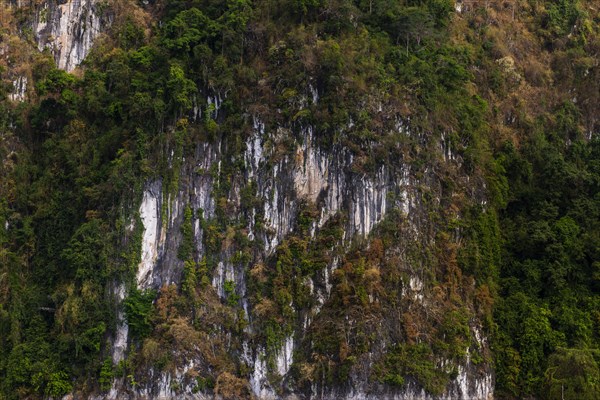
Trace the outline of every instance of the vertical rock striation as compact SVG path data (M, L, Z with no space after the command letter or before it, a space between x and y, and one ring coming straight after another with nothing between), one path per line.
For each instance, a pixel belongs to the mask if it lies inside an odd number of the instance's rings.
M417 177L410 165L399 160L389 165L383 163L370 172L357 172L353 165L354 155L340 144L323 150L315 138L313 126L280 127L268 132L260 116L256 115L252 120L253 129L245 142L245 150L239 158L245 167L227 178L222 175L223 164L232 161L225 156L224 141L197 144L194 157L182 159L178 193L166 193L160 179L149 182L145 186L139 211L140 220L143 225L142 257L137 274L138 288L142 290L180 282L184 263L176 256L181 240L185 208L191 208L196 258L198 262L206 253L205 222L217 218L217 201L224 202L237 222L245 221L248 241L260 245L260 249L253 257L253 263L270 258L285 238L297 229L297 216L303 204L310 204L317 209L317 218L311 222L310 234L313 238L333 216L342 215L344 237L336 245L343 251L356 241L365 240L391 209L400 211L407 219L408 229L414 236L430 240L423 224L425 210L417 187L424 184L432 186L435 193L436 178L433 172ZM260 399L281 398L294 362L294 353L311 344L306 342L311 327L331 293L330 277L339 264L339 257L334 257L325 268L305 280L314 301L312 309L304 312L295 311L299 322L293 332L285 337L269 366L264 343L228 336L228 340L240 341L239 361L249 368L248 385L254 396ZM412 381L400 390L378 389L366 383L370 374L355 377L350 386L327 388L315 385L309 398L328 399L346 398L357 399L490 399L493 395L491 370L479 371L468 358L466 363L458 366L457 373L445 394L433 397ZM233 250L222 245L210 280L219 298L226 302L232 282L249 325L244 332L252 338L256 322L247 295L247 264L235 261ZM200 398L205 395L186 377L201 360L191 358L185 366L178 366L174 372L152 372L146 384L137 393L146 396ZM406 284L413 301L426 305L430 300L418 275L410 276ZM294 150L281 154L275 154L274 146L265 146L267 141L290 135L295 131ZM241 190L254 187L256 203L242 205ZM214 197L222 187L222 179L230 179L228 189L221 200ZM441 146L443 162L454 162L450 151ZM367 361L363 367L367 372L373 366ZM291 396L296 392L291 387L284 390ZM273 381L273 373L281 377L279 383ZM215 98L209 101L217 106L221 99ZM368 354L365 359L373 358L377 354ZM177 394L168 388L178 387ZM385 342L379 350L385 353Z
M36 6L32 27L34 38L40 51L47 49L52 53L58 68L71 71L81 64L81 63L89 53L94 41L100 33L108 28L110 21L102 16L102 11L98 0L68 0L64 1L54 0L45 0Z

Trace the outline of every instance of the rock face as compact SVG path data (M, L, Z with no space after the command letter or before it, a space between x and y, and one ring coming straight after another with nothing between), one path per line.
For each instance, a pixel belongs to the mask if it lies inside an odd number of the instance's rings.
M152 277L159 254L159 250L164 243L164 230L159 224L162 199L160 181L147 186L139 211L140 217L144 228L144 232L142 244L142 260L139 266L136 277L139 289L146 289L152 286Z
M69 0L65 1L53 0L47 0L39 4L34 15L33 28L34 36L40 51L47 49L52 53L59 68L70 71L80 65L89 52L95 38L108 27L109 21L103 18L101 10L97 0Z
M402 215L406 222L405 235L413 239L401 239L398 246L411 240L433 241L427 226L426 207L419 187L427 185L434 196L427 201L439 202L439 182L432 170L417 175L409 163L398 160L390 165L382 164L367 172L356 171L354 153L339 144L325 150L316 140L313 126L267 128L259 115L252 117L253 129L245 141L245 150L235 163L239 168L228 176L222 171L229 159L224 141L197 144L193 157L180 160L179 190L168 193L161 177L146 183L138 211L143 230L141 257L136 279L139 290L158 289L171 283L179 286L184 266L178 255L186 209L191 209L195 258L199 262L207 253L206 222L217 218L218 201L238 223L244 223L247 237L257 250L249 263L237 261L233 250L222 245L209 278L218 298L226 303L233 287L248 325L239 337L227 335L229 341L238 342L229 348L236 359L248 368L248 388L258 399L293 398L336 399L491 399L493 395L493 376L489 366L473 365L469 355L454 368L455 376L443 395L432 396L414 382L409 382L398 390L368 383L373 359L384 354L389 343L383 342L361 359L355 373L350 373L349 384L337 387L314 382L310 391L299 391L287 384L298 353L311 347L309 333L326 308L332 291L331 277L339 266L340 257L333 257L324 268L304 280L313 304L306 310L292 309L298 322L290 333L281 340L277 349L266 350L268 344L252 338L259 323L250 301L248 268L254 263L265 262L274 256L280 244L298 229L298 214L308 204L316 210L307 232L311 241L336 216L342 221L343 236L333 246L342 254L353 244L363 242L390 211ZM188 355L171 371L147 371L145 381L136 390L116 381L109 397L210 398L209 394L198 388L196 380L190 378L202 360ZM434 299L420 276L419 267L405 260L409 273L401 291L405 296L424 308ZM295 138L291 151L278 156L272 141L291 136ZM127 336L126 323L122 323L115 338L113 359L121 359L123 336ZM479 323L474 321L470 329L480 351L489 348L479 329ZM440 162L461 163L442 143L439 156ZM252 203L240 194L249 188L254 192ZM410 135L401 124L397 124L400 133ZM227 190L222 190L227 178ZM448 362L439 359L440 366Z
M20 102L26 100L27 90L28 78L23 76L18 76L13 82L13 91L9 94L9 98L13 101Z
M131 216L141 230L141 257L135 277L136 290L161 289L168 285L181 286L184 263L178 252L184 239L183 227L186 222L186 210L190 210L194 261L200 264L209 252L215 267L209 271L209 281L216 298L225 304L235 295L235 303L247 325L239 335L221 332L232 360L246 371L246 387L257 399L296 398L325 399L493 399L493 374L489 365L472 361L469 351L489 352L487 341L480 331L480 321L475 319L468 324L473 341L462 361L436 360L438 367L447 370L452 379L442 394L432 395L416 382L408 381L398 389L371 380L376 360L381 359L394 344L385 334L386 315L371 322L377 344L362 354L352 367L345 384L328 384L325 378L301 385L294 381L299 367L297 357L311 357L314 352L312 335L316 324L322 324L331 308L330 301L337 284L334 278L345 254L354 246L366 245L371 234L391 213L402 217L404 224L395 251L405 273L398 291L416 307L429 308L436 301L419 262L408 258L406 248L414 242L431 243L435 242L435 230L428 221L430 206L439 204L442 189L435 165L418 170L407 160L399 159L364 168L354 152L340 144L325 146L319 143L315 126L308 124L292 124L267 128L265 117L253 115L251 132L244 140L242 153L233 158L227 151L230 144L222 138L196 144L193 155L174 163L172 152L169 163L179 183L174 191L162 175L145 183L136 215ZM291 302L288 328L275 345L256 334L261 324L251 297L249 270L253 265L272 262L280 246L292 235L299 235L299 216L307 207L313 212L303 239L312 244L334 219L343 234L329 245L327 263L318 270L304 277L303 288L309 295L308 305L301 308ZM85 59L94 41L111 23L97 0L46 0L37 5L32 27L39 50L50 49L59 68L71 71ZM98 397L111 399L124 398L212 398L213 393L199 386L196 376L206 370L205 361L195 350L176 355L177 362L168 370L151 367L142 372L138 384L133 385L123 379L115 379L109 392ZM223 244L210 249L207 221L218 220L224 209L232 222L243 227L245 237L254 249L249 260L240 261L236 247ZM116 329L112 337L112 361L116 365L126 359L131 346L130 331L124 312L121 308L116 314ZM436 154L428 157L449 165L459 165L461 161L442 137ZM421 144L426 141L425 135L412 132L402 121L397 121L394 133ZM223 98L217 93L206 98L208 117L218 119ZM27 77L17 77L11 100L22 101L26 97ZM127 295L126 282L116 282L112 291L116 302L122 304ZM319 102L319 92L309 85L306 97L314 103ZM355 316L345 314L345 323L351 327L359 323ZM190 119L200 119L203 111L196 105ZM368 293L368 303L378 302L377 295ZM486 201L474 194L475 201ZM422 187L428 188L426 199Z

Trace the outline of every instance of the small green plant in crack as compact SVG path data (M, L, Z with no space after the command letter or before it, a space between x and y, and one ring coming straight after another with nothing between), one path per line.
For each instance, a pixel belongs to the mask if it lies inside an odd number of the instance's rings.
M235 307L238 303L240 299L240 296L236 293L235 288L235 282L231 280L226 280L224 284L224 290L227 300L227 304L232 307Z

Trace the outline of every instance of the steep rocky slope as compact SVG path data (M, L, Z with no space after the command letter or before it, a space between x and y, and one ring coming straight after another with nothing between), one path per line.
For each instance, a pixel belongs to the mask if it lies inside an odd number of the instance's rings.
M4 361L0 366L3 397L145 398L492 399L498 367L501 397L554 389L554 381L529 380L527 353L523 352L524 379L493 314L499 294L504 295L499 212L509 204L514 188L505 143L519 144L534 123L568 96L567 79L554 83L543 62L561 63L561 43L545 44L554 35L585 37L585 54L570 55L585 70L575 89L580 119L570 123L590 141L596 133L594 77L598 75L594 9L579 3L574 21L569 7L544 9L546 31L535 37L535 5L456 3L431 1L402 3L364 2L130 1L17 1L2 6L3 99L1 193L3 259L0 292ZM546 356L565 343L556 335L543 344ZM569 68L555 68L567 78ZM528 48L535 59L525 62ZM597 335L597 320L589 333Z

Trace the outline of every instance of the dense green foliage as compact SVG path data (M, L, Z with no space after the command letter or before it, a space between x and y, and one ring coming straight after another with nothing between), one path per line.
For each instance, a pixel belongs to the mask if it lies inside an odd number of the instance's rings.
M32 83L27 103L17 104L8 99L12 78L2 64L0 70L0 399L58 397L75 389L84 393L108 390L114 376L126 378L135 388L135 373L141 369L169 370L184 355L199 350L209 366L206 375L196 377L199 390L210 390L231 398L247 396L247 366L236 364L221 332L242 336L247 323L235 281L225 281L223 302L210 287L220 252L229 250L234 264L248 266L248 294L257 330L251 339L265 344L268 369L274 371L274 354L298 322L293 311L305 312L313 306L305 281L339 257L330 301L308 336L315 353L298 354L292 375L300 388L322 378L322 384L345 384L354 365L381 339L370 334L369 321L398 311L398 326L390 327L392 347L376 364L370 380L397 388L413 381L432 394L441 394L457 371L438 368L438 357L461 363L468 355L474 365L493 360L472 338L469 324L480 319L491 343L499 398L597 399L600 392L600 144L597 118L600 93L598 12L583 0L521 2L512 8L476 7L458 16L449 0L158 0L146 5L114 1L105 5L115 19L109 35L97 43L79 74L57 70L47 54L36 54L25 40ZM310 240L309 228L318 215L311 204L301 204L294 233L285 238L271 257L249 265L261 243L249 242L245 228L250 208L260 204L252 182L242 189L242 216L233 216L226 200L236 173L244 166L239 157L256 111L271 128L314 126L318 142L325 150L341 144L353 152L353 173L370 174L380 165L405 160L419 178L433 168L443 192L437 207L428 188L421 188L428 229L436 232L433 243L406 243L405 260L394 259L398 239L408 228L400 210L392 210L373 236L342 253L336 246L342 236L343 217L336 215ZM218 177L215 218L204 219L200 210L185 209L178 258L184 263L181 290L167 285L158 292L135 289L135 271L140 258L140 228L129 230L145 179L161 177L166 194L177 194L184 156L193 153L194 143L211 141L223 139L223 166L199 173ZM128 295L122 304L131 334L132 352L124 364L112 366L110 343L119 310L114 295L119 282L125 282ZM404 299L401 290L411 270L398 270L402 262L421 266L437 302L427 311ZM486 184L485 204L476 204L462 173ZM276 149L270 163L294 151L287 138L278 142L273 138L266 145ZM458 168L439 160L440 140L463 162ZM197 254L192 221L197 216L202 224L204 254ZM19 26L0 27L2 41L15 43ZM318 89L320 101L306 105L308 86ZM410 121L411 138L394 128L397 121ZM140 14L154 15L162 23L150 25ZM386 107L386 114L370 113L375 104ZM26 27L27 16L19 15L15 23ZM365 318L350 329L347 320ZM255 229L263 229L258 215ZM191 121L198 109L202 118Z
M565 148L565 133L555 133L545 135L541 133L534 136L518 155L509 144L504 148L501 155L507 171L511 172L511 193L513 197L503 214L503 234L506 240L505 253L500 280L500 294L495 314L496 322L500 327L497 346L499 359L497 372L499 381L516 395L539 393L542 387L551 383L544 380L550 368L548 358L551 354L554 364L560 357L560 353L554 355L561 347L574 348L590 357L597 348L600 339L598 261L599 254L600 178L599 170L600 142L596 139L586 142L576 138ZM590 383L590 393L597 393L597 383Z

